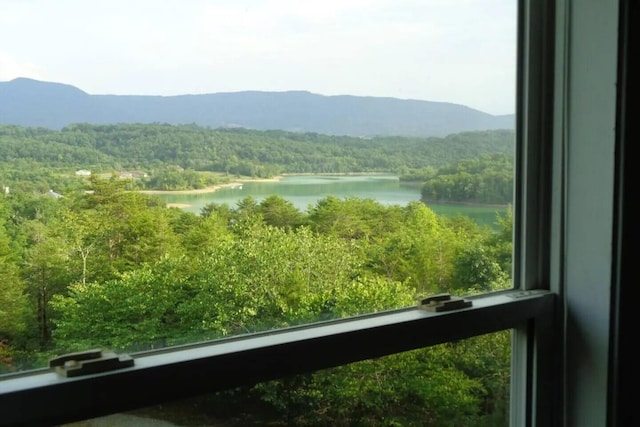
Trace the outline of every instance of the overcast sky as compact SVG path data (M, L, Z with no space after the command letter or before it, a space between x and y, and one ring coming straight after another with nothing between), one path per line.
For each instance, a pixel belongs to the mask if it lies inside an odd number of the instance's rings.
M342 94L389 97L458 103L493 114L513 114L515 106L516 0L7 0L0 0L0 82L20 77L70 84L92 94L122 94L167 95L261 90L268 91L305 90L324 95Z

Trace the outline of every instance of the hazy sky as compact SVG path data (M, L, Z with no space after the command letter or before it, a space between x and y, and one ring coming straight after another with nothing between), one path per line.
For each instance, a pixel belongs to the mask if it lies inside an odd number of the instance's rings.
M167 95L260 90L270 91L305 90L324 95L350 94L460 103L492 114L514 113L515 100L516 0L106 0L0 0L0 82L22 77L71 84L91 94L126 94Z

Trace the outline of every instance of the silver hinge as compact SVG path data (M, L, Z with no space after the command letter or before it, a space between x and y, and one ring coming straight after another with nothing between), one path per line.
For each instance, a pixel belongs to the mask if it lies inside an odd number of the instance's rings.
M104 352L99 349L93 349L91 350L65 354L50 360L49 367L54 368L58 374L67 377L72 377L105 372L133 366L135 361L129 355L118 355L113 352L109 351Z
M419 308L435 312L439 312L448 311L471 307L473 302L457 297L453 297L448 293L442 293L420 299L418 304Z

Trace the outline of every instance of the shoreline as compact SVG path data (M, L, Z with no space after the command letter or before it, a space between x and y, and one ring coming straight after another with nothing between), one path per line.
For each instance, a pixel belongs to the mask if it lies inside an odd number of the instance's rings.
M423 200L421 198L420 202L421 201L427 205L432 204L439 205L437 204L448 205L471 206L476 207L499 208L508 208L510 204L509 203L505 204L487 204L471 202L465 202L445 201Z
M181 190L137 190L137 193L149 195L172 194L180 195L185 194L185 195L194 194L206 194L215 192L221 189L238 187L247 182L276 182L281 180L285 176L278 176L271 178L266 178L254 179L250 178L244 179L239 179L229 183L219 184L199 189Z
M237 179L231 182L211 186L199 189L181 190L137 190L137 193L151 195L160 195L173 194L178 195L201 194L205 194L212 193L221 189L236 187L248 182L277 182L289 176L365 176L388 175L388 173L380 172L347 172L345 173L284 173L271 178L251 178Z

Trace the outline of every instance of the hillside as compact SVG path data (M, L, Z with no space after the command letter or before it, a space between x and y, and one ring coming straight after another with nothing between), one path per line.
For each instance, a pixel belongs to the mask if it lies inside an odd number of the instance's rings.
M90 168L101 170L128 168L156 169L162 165L171 165L186 169L213 171L252 176L270 176L282 173L325 173L406 171L430 166L438 167L490 153L510 154L514 148L514 132L510 130L480 131L452 134L446 137L385 137L363 138L279 131L264 131L240 129L208 129L190 125L142 124L94 125L69 125L62 130L4 125L0 125L0 165L11 169L25 167L21 162L46 168Z
M514 115L495 116L459 104L379 97L339 96L325 96L303 91L273 92L247 91L240 92L169 96L115 95L93 95L73 86L24 78L18 78L7 82L0 82L0 124L57 129L76 123L106 124L125 123L163 123L175 125L190 124L212 128L232 128L239 127L257 130L281 130L304 133L309 132L331 135L366 136L414 136L418 137L441 136L468 131L498 129L514 129Z

